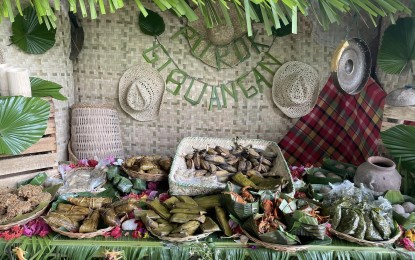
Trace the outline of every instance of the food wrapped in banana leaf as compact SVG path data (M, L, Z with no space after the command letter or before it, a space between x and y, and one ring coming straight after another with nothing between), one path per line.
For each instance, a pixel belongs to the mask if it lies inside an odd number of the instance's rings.
M219 224L221 227L223 231L226 236L232 236L232 231L229 225L229 221L225 212L221 207L215 207L215 211Z
M237 184L242 187L249 186L256 189L257 187L254 182L253 182L246 177L245 175L240 172L232 176L232 180Z
M77 222L81 221L85 219L87 215L79 214L65 214L65 216L72 220L72 221Z
M373 208L370 212L370 218L372 219L375 226L379 232L382 238L385 240L389 238L392 232L391 228L386 218L383 217L378 210L374 209Z
M164 236L168 236L170 233L175 227L173 225L167 224L169 225L159 225L158 227L151 230L155 235L163 237Z
M354 209L354 211L358 214L359 218L358 226L357 227L353 236L356 238L360 239L364 239L367 227L366 223L362 210L358 209Z
M57 206L57 210L56 211L64 213L76 214L80 214L87 215L90 213L90 209L86 207L72 205L70 204L59 203Z
M80 226L79 231L81 233L89 233L97 231L98 226L99 222L99 212L98 210L94 210L88 218L84 220L82 225Z
M342 216L342 209L340 205L336 205L332 206L330 211L333 212L330 214L332 217L330 221L331 226L332 224L332 228L336 230L338 226L340 223Z
M54 212L54 214L53 215L52 212L47 215L47 216L43 217L47 224L58 228L62 228L61 227L71 232L75 232L78 230L79 226L78 222L75 222L70 219L67 217L65 215Z
M208 209L213 208L216 206L221 206L221 196L218 194L214 194L216 195L211 195L195 198L194 199L195 202L201 207L205 209Z
M170 211L171 214L179 213L192 214L206 214L206 211L200 208L196 207L192 209L186 208L175 208L171 210Z
M105 208L103 208L99 209L99 214L100 212L101 217L106 225L111 226L115 226L120 225L120 220L117 215L114 209L115 208L109 207Z
M115 207L114 208L116 214L119 215L128 214L135 209L137 209L137 207L136 205L131 203L126 203L128 204L123 204L119 206Z
M198 221L190 221L188 222L183 224L171 231L171 236L178 237L185 237L193 235L200 225L200 222Z
M141 219L148 228L153 229L157 228L160 225L157 222L146 215L144 215Z
M152 219L160 219L160 216L157 214L152 210L148 210L134 209L134 214L136 219L140 219L145 215Z
M196 206L198 206L197 202L190 197L188 196L177 196L178 200L184 203L189 204Z
M169 209L172 209L173 208L175 203L179 202L179 199L175 196L173 196L169 198L162 203Z
M67 200L74 205L78 206L85 207L93 209L98 209L100 208L105 204L113 202L111 198L101 197L69 197Z
M221 230L220 228L210 217L206 217L206 218L205 222L200 225L200 227L203 233L214 232L220 231Z
M370 218L369 214L365 214L364 216L366 224L366 226L365 239L371 241L379 241L383 240L382 237L377 229L374 224L372 219Z
M354 234L358 226L360 218L358 214L353 209L343 208L342 211L342 217L341 221L336 230L345 234L352 235Z
M112 203L111 206L114 207L115 207L127 204L134 204L138 202L138 200L133 198L129 198L127 199L121 199Z
M148 203L147 204L147 205L164 219L168 220L171 216L168 209L157 199L156 199Z
M198 222L204 223L206 219L206 215L194 214L176 213L172 215L170 219L170 222L181 223L185 223L190 221L193 220L200 221Z

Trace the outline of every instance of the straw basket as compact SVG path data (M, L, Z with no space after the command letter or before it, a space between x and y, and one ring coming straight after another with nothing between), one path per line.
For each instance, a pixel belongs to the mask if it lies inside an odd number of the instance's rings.
M46 204L42 209L35 214L27 218L14 222L3 225L0 225L0 229L1 231L10 229L11 228L14 226L24 225L25 224L37 218L42 215L48 206L48 204Z
M394 236L388 240L382 241L370 241L356 238L346 234L337 231L331 228L330 227L329 232L337 236L338 238L364 246L371 246L371 247L375 246L380 247L384 247L394 243L400 238L403 233L402 229L399 228L399 232Z
M80 103L72 106L71 129L71 146L70 148L74 157L78 159L94 159L95 157L99 160L103 159L109 156L113 156L123 158L124 156L118 115L116 109L111 105L103 104L99 105L93 104L86 104Z
M252 241L266 248L271 249L277 251L292 252L296 252L301 251L308 250L309 246L303 245L284 245L267 243L260 240L252 236L246 231L242 229L243 233Z
M102 236L109 232L114 228L113 226L103 229L98 230L94 232L86 233L76 233L72 232L64 231L52 225L49 225L53 231L67 237L72 238L80 239L97 237L98 236Z
M175 243L179 243L197 241L203 239L207 237L213 233L214 232L209 232L196 235L192 236L184 237L183 238L175 237L163 236L159 236L153 233L151 228L147 226L147 230L154 236L161 240Z
M180 177L181 173L186 171L187 168L184 155L193 153L194 149L205 149L208 147L220 146L230 150L235 144L235 140L230 138L216 138L194 137L187 137L182 140L178 146L171 168L169 176L169 183L170 193L173 195L187 195L192 196L213 193L223 191L226 185L224 183L216 182L207 182L203 183L190 181L186 182L182 181ZM289 180L285 193L290 194L294 193L293 183L289 169L279 147L275 142L256 139L237 139L238 144L245 146L252 145L253 148L256 148L277 153L273 168L269 172L269 176L279 176Z

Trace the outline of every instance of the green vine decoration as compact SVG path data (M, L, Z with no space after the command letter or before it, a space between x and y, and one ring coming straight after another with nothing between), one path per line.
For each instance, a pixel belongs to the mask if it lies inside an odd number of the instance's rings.
M229 23L230 19L228 11L230 5L234 5L237 9L241 20L245 19L248 31L248 36L252 35L251 21L260 22L259 16L263 18L266 31L271 34L271 27L278 29L291 22L292 26L292 32L296 34L297 28L297 14L300 13L305 16L313 15L325 29L331 23L339 23L343 14L354 11L363 14L367 14L375 25L377 18L389 16L392 21L394 21L393 13L401 12L411 14L411 9L399 0L285 0L281 1L275 0L246 0L242 1L238 0L194 0L190 1L182 0L152 0L161 11L171 10L180 17L185 17L191 21L199 19L193 10L193 6L200 8L206 25L210 28L218 24ZM66 0L70 11L76 12L80 9L82 16L87 18L88 12L86 7L88 4L89 10L89 16L93 19L97 18L98 14L106 14L108 11L112 13L119 9L125 7L125 0ZM30 4L35 8L37 16L40 22L45 22L48 27L56 27L56 16L53 10L61 10L61 0L56 0L52 1L46 0L29 0ZM0 0L0 23L2 18L9 18L13 23L16 13L22 14L22 9L20 0ZM135 0L135 3L144 16L149 15L141 0ZM260 4L259 10L254 8L254 4Z

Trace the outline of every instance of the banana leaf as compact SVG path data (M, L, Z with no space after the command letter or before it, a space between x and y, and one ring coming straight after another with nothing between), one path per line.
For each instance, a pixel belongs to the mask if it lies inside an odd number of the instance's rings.
M256 223L256 219L262 217L262 214L256 214L247 219L242 226L242 228L252 235L253 235L261 240L265 242L277 244L290 245L294 245L300 243L300 242L299 238L295 235L287 232L281 229L270 232L264 233L263 234L259 233L257 224Z
M306 173L305 178L307 182L307 183L316 184L325 184L342 182L344 178L340 179L333 178L323 177L325 178L316 176L313 175L317 172L321 172L326 175L327 173L331 172L331 171L319 168L309 168L311 169L306 169Z
M46 173L38 173L34 178L21 182L20 181L17 185L18 188L24 185L30 184L33 185L42 185L48 177Z
M298 221L295 221L293 226L291 230L289 232L290 234L294 234L298 236L307 237L322 240L326 238L326 225L324 224L317 225L313 225L302 223Z
M46 130L49 117L50 107L50 103L39 98L17 97L2 97L0 100L0 154L10 154L15 155L19 154L40 140Z
M323 161L322 168L328 170L337 174L341 177L346 178L350 180L352 180L354 176L357 169L357 166L351 164L338 161L332 160L328 158L324 158Z
M122 173L122 172L118 166L112 165L107 167L109 168L106 171L107 179L111 181L115 178L115 176L123 174Z
M383 35L378 57L378 63L381 69L387 73L394 74L399 74L411 67L411 61L415 59L415 18L411 17L406 17L404 18L399 18L396 23L389 26L385 31Z
M259 212L259 199L252 203L247 203L249 202L243 203L237 202L232 194L226 193L222 195L225 199L225 206L228 212L242 221ZM229 182L228 181L226 188L225 187L225 192L234 192L239 195L241 191L241 187L234 185Z
M121 191L121 192L128 193L130 192L133 186L133 184L130 180L125 177L120 176L120 180L117 184L117 189Z
M133 185L133 189L136 191L142 191L146 189L146 181L142 180L138 178L137 178L132 181Z
M404 202L405 202L405 200L403 196L400 191L396 190L388 190L384 196L384 198L388 200L392 205L395 204L400 204Z

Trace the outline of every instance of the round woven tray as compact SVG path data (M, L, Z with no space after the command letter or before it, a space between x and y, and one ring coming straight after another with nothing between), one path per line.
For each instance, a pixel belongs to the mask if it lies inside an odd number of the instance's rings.
M369 246L374 247L372 246L383 247L395 243L401 236L403 233L402 229L399 230L398 234L395 235L395 236L388 240L382 241L375 241L377 242L360 239L358 239L349 235L339 232L331 228L328 230L333 234L337 236L338 238L364 246Z
M289 245L273 244L265 242L262 241L252 236L246 231L242 229L243 233L252 241L266 248L271 249L276 251L295 252L301 251L308 250L309 246L305 245Z
M173 237L163 236L165 237L159 236L157 235L152 232L151 228L147 227L146 227L149 232L154 236L161 240L165 241L178 243L187 242L197 241L205 238L212 234L214 232L210 232L192 236L185 237L183 238Z
M30 221L35 219L42 215L48 206L48 203L45 207L32 216L22 220L10 223L4 225L0 225L0 229L1 231L10 229L11 228L14 226L23 225L29 222Z
M85 238L91 238L99 236L102 236L106 233L112 230L115 227L111 227L113 226L103 229L97 230L96 232L86 233L77 233L60 230L60 229L55 227L51 225L49 225L53 231L67 237L72 238L82 239Z
M130 177L135 176L132 178L138 178L142 180L149 181L162 181L167 179L168 175L168 173L164 174L158 174L140 173L127 168L122 165L122 168Z

